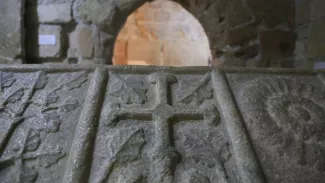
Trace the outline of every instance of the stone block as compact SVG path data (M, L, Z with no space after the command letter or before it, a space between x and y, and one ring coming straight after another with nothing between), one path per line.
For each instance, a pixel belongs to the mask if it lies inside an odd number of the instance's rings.
M311 43L308 44L307 53L307 58L312 59L325 59L325 40L324 42L316 43L311 44Z
M297 36L297 40L307 40L310 36L311 25L310 23L305 25L304 25L296 28Z
M229 1L227 11L226 20L229 27L235 27L241 25L246 24L252 21L253 19L250 9L244 6L243 1L237 0L233 1Z
M23 59L24 55L24 18L23 14L24 10L24 1L1 0L0 3L0 59L7 63L11 63L16 58Z
M312 20L321 18L325 18L325 1L321 0L312 0L311 3L311 18Z
M84 0L83 0L76 0L73 6L73 15L76 20L80 23L91 23L97 25L106 25L104 24L111 25L115 21L116 5L115 1L109 1L105 0L105 1Z
M82 24L78 24L76 28L69 36L69 46L68 57L87 58L91 58L93 57L94 49L94 45L93 30L91 26Z
M71 147L75 138L74 136L78 129L79 119L84 106L86 96L92 74L82 71L70 72L66 70L62 72L52 73L48 73L37 70L33 70L34 72L1 72L1 79L5 84L1 86L0 96L14 96L15 100L5 99L11 101L5 106L5 110L16 112L1 112L0 137L0 178L1 182L49 182L58 183L63 181L64 171L69 160L69 155L77 149ZM54 65L44 66L45 67L55 67ZM26 105L26 100L32 103Z
M258 55L259 51L259 45L258 45L254 44L256 45L251 45L245 46L241 48L236 51L235 51L234 55L236 58L247 59L252 58Z
M251 39L255 37L257 37L257 29L254 25L250 24L247 25L235 28L229 29L226 32L226 44L233 45L237 45L242 44L247 42Z
M254 15L255 16L255 20L263 22L264 25L270 28L272 28L277 25L280 24L289 22L291 17L295 15L291 15L294 11L294 0L282 0L281 2L277 1L263 0L247 0L246 4Z
M293 56L293 52L295 48L296 38L297 37L295 32L278 30L268 30L262 31L264 30L260 31L259 30L259 35L261 50L260 49L261 53L262 60L266 60L279 59L291 57Z
M29 5L43 5L58 4L72 4L74 0L26 0L26 4Z
M104 64L112 64L113 52L114 48L114 44L116 39L115 35L113 35L105 29L102 28L98 26L93 26L94 47L94 51L95 59L99 60L103 60L101 62Z
M297 1L296 6L295 21L298 26L300 25L309 23L310 20L311 8L312 1L310 0L300 0L302 1Z
M325 174L324 169L325 158L324 147L320 145L325 142L323 117L325 113L323 102L325 89L324 82L324 73L318 75L301 75L295 72L271 73L277 69L275 69L267 73L227 73L227 78L239 108L242 113L245 125L249 133L253 143L267 182L323 182Z
M57 25L40 25L39 29L38 30L38 39L39 41L38 50L35 50L34 55L34 57L47 58L60 58L62 55L62 45L63 47L62 41L63 43L62 36L62 30L61 26ZM44 42L42 42L42 39L44 39Z
M37 9L38 17L38 21L41 23L65 23L70 22L72 18L71 15L71 4L48 4L45 5L41 4L43 5L38 5Z
M296 60L304 60L306 59L307 49L307 42L305 41L298 41L300 40L296 41L295 49L294 54L295 61Z
M308 43L308 58L323 58L325 55L324 49L325 43L325 37L324 33L325 29L325 19L323 18L315 20L314 19L311 23L310 38L309 36Z
M309 44L311 44L323 42L325 41L325 33L324 35L325 27L325 18L323 18L321 19L313 20L310 25L311 27L309 40Z
M161 61L162 42L157 40L149 40L140 39L136 40L130 40L128 41L127 50L127 56L128 60L140 60L146 62L151 65L160 65Z

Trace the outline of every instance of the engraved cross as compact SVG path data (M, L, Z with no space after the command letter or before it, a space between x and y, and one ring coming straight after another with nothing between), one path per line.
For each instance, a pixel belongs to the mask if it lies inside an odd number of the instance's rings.
M150 83L154 84L156 88L155 94L157 94L156 101L156 106L152 109L137 109L111 108L110 115L110 120L107 121L107 124L118 123L119 118L128 119L138 119L142 117L153 119L155 123L155 145L151 152L151 170L152 172L149 178L152 182L160 182L169 183L173 181L174 170L180 159L180 155L174 147L174 143L172 138L173 134L173 126L172 122L176 119L203 120L208 123L212 124L218 115L216 108L213 105L205 109L197 108L188 108L172 107L170 100L171 100L169 88L170 84L177 82L176 77L170 74L158 72L150 75L149 78Z

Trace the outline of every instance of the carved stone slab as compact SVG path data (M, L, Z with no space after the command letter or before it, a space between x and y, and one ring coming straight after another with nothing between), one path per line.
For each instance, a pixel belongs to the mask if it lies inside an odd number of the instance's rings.
M269 182L324 182L325 178L325 95L324 74L308 73L303 74L295 73L269 73L265 72L253 73L240 73L233 72L226 74L243 117L251 139L253 143L265 175Z
M0 69L0 183L40 182L77 183L81 182L100 183L109 182L156 183L199 183L220 182L224 183L301 182L322 182L324 178L324 104L325 97L324 74L295 72L291 71L245 70L227 70L203 68L122 67L45 65L27 66L14 66L2 65Z
M85 71L71 72L51 72L35 70L31 72L0 71L0 182L61 182L69 154L74 137L74 133L77 127L80 113L83 107L88 85L92 74Z
M207 182L226 182L231 181L235 182L236 174L235 162L230 141L225 132L224 121L220 118L211 81L211 73L207 72L193 75L189 74L179 74L164 72L155 72L143 74L139 73L130 74L111 71L109 75L109 80L94 150L90 181L95 183L108 182Z

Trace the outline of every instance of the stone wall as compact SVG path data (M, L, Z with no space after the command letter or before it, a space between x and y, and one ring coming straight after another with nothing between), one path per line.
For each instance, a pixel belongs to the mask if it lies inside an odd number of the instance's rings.
M179 3L199 20L208 36L214 61L219 60L226 66L293 67L293 53L297 37L294 31L295 0L204 0L200 1L192 0L173 0ZM27 44L27 61L32 62L100 63L111 64L115 41L128 16L148 0L107 0L103 1L83 0L26 0ZM18 5L15 11L23 12ZM18 56L10 56L10 58L21 57L19 53ZM14 30L20 29L10 28Z
M189 0L185 1L179 1L185 7L199 20L205 29L209 38L213 56L224 63L223 65L237 66L280 67L291 67L293 62L293 53L296 36L294 30L294 0L288 0L221 0L213 1L215 0L194 1Z
M24 0L17 1L7 0L1 0L0 3L0 64L9 63L22 63L22 59L24 58L24 30L23 17L25 4Z
M296 29L298 36L296 44L296 49L295 56L297 67L307 67L311 68L324 63L325 59L325 33L324 35L325 29L325 1L321 0L300 0L296 2Z

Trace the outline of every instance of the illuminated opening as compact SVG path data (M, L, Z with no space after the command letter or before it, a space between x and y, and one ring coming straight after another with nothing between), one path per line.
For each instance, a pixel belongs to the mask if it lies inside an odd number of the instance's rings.
M113 65L148 65L171 66L207 66L211 57L209 42L206 34L203 28L196 18L182 7L180 4L167 0L157 0L153 2L145 4L130 15L127 20L126 23L120 32L116 40L113 61Z

